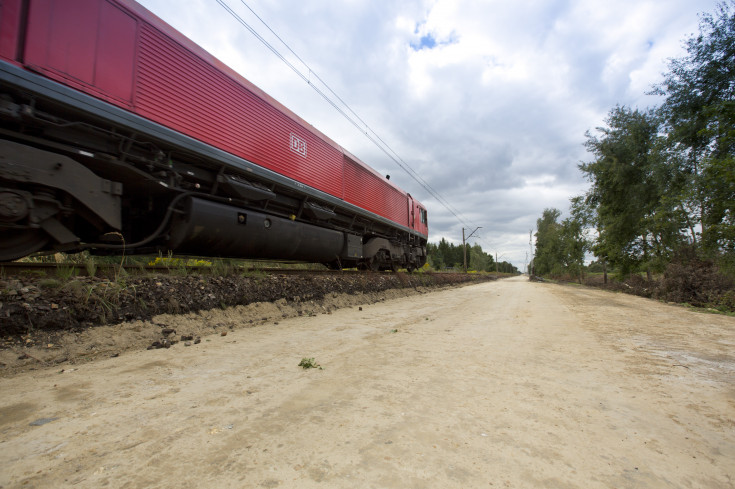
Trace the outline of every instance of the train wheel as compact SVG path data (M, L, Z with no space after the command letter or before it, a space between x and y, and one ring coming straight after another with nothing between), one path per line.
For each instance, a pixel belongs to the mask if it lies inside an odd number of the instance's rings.
M28 229L26 230L13 230L5 231L5 235L0 242L0 262L16 260L39 250L43 248L49 241L49 236L43 231L39 229Z

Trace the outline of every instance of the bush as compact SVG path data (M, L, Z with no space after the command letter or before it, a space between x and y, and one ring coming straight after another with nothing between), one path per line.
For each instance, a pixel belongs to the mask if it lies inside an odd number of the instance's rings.
M656 298L672 302L687 303L699 307L718 307L730 311L735 310L735 299L733 291L735 284L733 279L720 273L712 261L701 260L697 258L686 257L689 259L670 263L667 267L655 295Z

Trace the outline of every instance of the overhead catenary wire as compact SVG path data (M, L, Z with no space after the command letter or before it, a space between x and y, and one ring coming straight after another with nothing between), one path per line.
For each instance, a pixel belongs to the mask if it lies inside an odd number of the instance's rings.
M311 87L330 105L361 132L396 164L403 170L440 204L444 207L461 223L467 227L476 226L462 217L459 211L455 208L405 161L336 93L311 68L244 0L239 0L280 42L307 70L306 75L301 71L229 6L225 0L216 0L230 15ZM312 75L339 103L339 104L315 84L311 79Z

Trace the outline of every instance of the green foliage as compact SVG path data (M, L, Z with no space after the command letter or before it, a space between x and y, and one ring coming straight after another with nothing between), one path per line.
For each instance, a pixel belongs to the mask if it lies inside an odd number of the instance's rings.
M97 267L97 265L93 256L88 256L86 260L85 261L85 266L87 273L88 276L93 277L96 275Z
M468 252L468 270L477 271L494 271L494 261L492 256L484 252L479 244L476 244L470 248Z
M679 158L667 158L662 139L658 136L660 121L653 110L643 112L625 107L616 107L610 111L605 127L596 128L600 136L587 133L586 148L596 157L593 161L581 164L580 169L592 184L585 198L584 205L594 210L592 221L599 234L593 250L597 256L604 257L613 265L618 267L626 274L641 267L661 267L685 240L686 222L684 215L683 191L686 180L678 166Z
M685 40L687 55L670 61L662 83L653 88L653 93L665 97L662 106L656 109L639 110L619 105L609 111L604 126L586 134L586 147L594 159L578 166L592 184L586 195L572 199L572 216L559 223L560 211L548 208L538 222L535 265L538 274L581 273L585 250L593 251L603 268L608 264L623 276L645 271L650 281L652 272L664 272L680 250L690 249L699 255L716 261L720 270L730 273L735 265L735 0L719 4L715 14L702 14L698 33Z
M450 268L457 270L462 270L464 265L464 258L462 245L455 245L442 238L439 244L427 243L428 264L435 270L442 270ZM496 265L493 255L483 251L479 244L472 245L466 244L468 267L468 271L487 272L519 273L518 269L510 263L505 261L501 262Z
M538 222L535 267L538 274L575 273L582 270L584 251L592 251L599 259L596 269L613 266L622 277L645 270L650 281L652 272L671 270L671 261L685 249L716 264L717 274L735 274L735 0L718 4L715 14L702 14L698 33L685 40L687 55L670 61L662 82L654 87L652 93L665 97L662 106L656 109L641 110L618 106L610 110L604 126L586 134L586 147L594 158L579 167L592 184L586 195L572 199L572 216L559 223L560 211L547 208Z
M323 369L315 360L314 358L308 358L304 357L301 361L298 366L302 367L304 369L317 368L321 370Z
M584 256L589 246L583 219L579 213L573 213L571 217L558 222L561 212L557 209L544 209L541 219L537 219L536 246L534 257L534 271L536 275L550 275L554 276L569 275L580 278L584 270Z
M534 256L534 264L535 274L540 275L544 275L557 274L561 272L561 255L560 226L557 220L561 214L560 210L553 208L548 208L543 211L542 217L537 220L536 245Z
M735 182L733 166L735 154L735 0L719 4L714 14L702 14L698 33L685 40L687 55L669 61L669 69L662 83L654 87L654 93L665 96L665 100L660 110L666 125L667 143L682 155L689 178L690 218L699 224L701 236L701 249L707 256L735 253Z
M427 251L429 262L434 269L438 270L450 268L462 269L464 260L461 246L456 246L442 238L440 242L436 245L431 243L427 243Z
M77 270L73 266L69 265L59 265L56 270L56 273L59 278L64 281L68 281L73 277L77 275Z

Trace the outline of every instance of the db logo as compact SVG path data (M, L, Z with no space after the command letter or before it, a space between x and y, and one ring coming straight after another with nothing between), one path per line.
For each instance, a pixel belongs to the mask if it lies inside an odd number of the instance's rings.
M296 134L290 133L290 150L306 158L307 156L307 143L302 139L295 135Z

